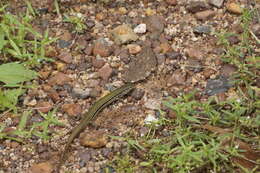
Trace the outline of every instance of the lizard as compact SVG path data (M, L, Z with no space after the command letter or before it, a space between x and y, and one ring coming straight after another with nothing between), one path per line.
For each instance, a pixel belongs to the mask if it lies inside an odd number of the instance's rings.
M121 87L117 89L116 89L105 96L101 98L93 104L88 111L83 117L84 118L80 121L79 125L73 128L66 144L64 150L61 155L57 168L58 173L60 169L60 168L65 161L66 159L67 154L69 151L70 146L74 139L77 138L80 133L85 129L87 125L92 122L101 110L102 110L113 102L117 100L119 98L130 92L134 87L136 85L133 83L127 83Z

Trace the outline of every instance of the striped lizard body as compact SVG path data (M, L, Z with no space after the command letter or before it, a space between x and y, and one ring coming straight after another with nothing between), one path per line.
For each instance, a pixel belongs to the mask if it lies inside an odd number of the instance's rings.
M93 106L92 105L86 114L85 114L83 119L80 121L79 125L74 128L71 133L65 146L65 148L62 154L61 155L60 160L57 167L57 171L59 171L60 168L63 163L65 162L67 154L69 151L70 146L74 139L78 137L78 136L86 127L92 120L94 120L98 113L110 104L115 101L119 98L130 92L134 87L134 84L132 83L127 83L121 87L117 89L116 89L107 95L101 98L97 101L95 102Z

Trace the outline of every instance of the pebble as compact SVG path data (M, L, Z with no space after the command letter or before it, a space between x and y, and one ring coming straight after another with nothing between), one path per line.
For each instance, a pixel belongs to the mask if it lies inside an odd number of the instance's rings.
M173 6L177 5L177 0L166 0L166 2L168 5L172 5Z
M107 57L111 55L112 51L112 50L108 43L105 39L102 38L102 39L97 40L94 44L93 50L91 51L93 51L93 55L98 56L96 55L100 55L102 57Z
M156 110L160 109L160 105L161 103L159 99L151 99L153 98L146 100L145 105L144 103L144 107L149 109Z
M145 12L147 16L151 16L156 14L156 11L155 10L150 8L146 8L145 11Z
M165 55L160 53L161 54L156 54L157 61L158 65L161 65L165 63L166 57Z
M228 91L229 88L233 86L232 85L229 80L225 77L220 77L217 79L209 79L207 82L206 88L205 89L205 93L211 96L216 94L223 93L227 91Z
M165 19L161 16L155 15L151 15L153 16L148 16L146 20L145 19L148 31L152 32L151 33L151 35L150 35L152 39L158 39L161 33L163 32L164 28L164 21Z
M222 7L224 0L209 0L209 4L219 8Z
M124 7L119 7L118 12L122 15L128 14L127 13L127 9Z
M130 58L129 55L130 57L129 52L127 49L123 49L119 54L118 57L119 55L120 60L121 60L126 64L128 64L130 62Z
M211 27L208 25L200 25L202 26L197 26L193 28L193 32L199 34L209 34L211 31Z
M213 10L206 10L204 11L198 12L195 14L195 18L199 20L206 21L204 20L208 20L214 17L216 14Z
M215 74L215 70L208 68L203 71L203 76L204 74L205 79L207 79L211 77L211 75Z
M61 72L58 72L58 73L51 77L48 82L49 85L63 85L69 83L71 80L71 78L67 75Z
M203 59L204 56L202 51L197 48L191 48L187 49L186 53L189 58L192 58L200 60Z
M71 94L73 98L85 99L89 97L90 95L91 89L89 88L84 89L80 88L73 88Z
M237 67L233 66L235 65L228 64L224 64L222 68L220 70L220 74L225 77L229 77L233 75L237 70Z
M72 42L70 41L62 40L58 40L57 43L59 48L63 49L69 47L70 46Z
M138 25L134 28L134 32L138 34L142 34L146 33L147 27L146 29L146 24L143 23Z
M99 58L97 55L97 57L93 57L92 59L92 63L93 67L98 68L98 69L104 66L106 62L105 62L103 58Z
M236 14L242 14L243 11L239 4L235 3L228 3L226 6L227 10L231 13Z
M42 163L37 163L33 164L31 168L29 169L29 173L52 173L53 169L53 165L52 165L48 162L40 162Z
M151 124L156 122L159 120L152 114L148 114L146 118L144 120L144 124Z
M106 81L111 77L113 70L110 66L109 64L105 64L103 67L98 70L98 73L101 78Z
M171 50L171 46L166 42L160 44L161 53L165 54L166 53L170 51Z
M88 151L83 151L79 153L79 156L80 160L84 162L85 163L89 162L91 159L91 153Z
M94 27L95 26L95 22L92 20L87 20L85 23L88 28L90 29Z
M196 73L201 71L203 69L200 61L196 59L188 59L188 61L186 65L188 66L186 67L187 69L192 71Z
M47 113L48 112L52 109L53 105L53 104L47 101L39 101L36 105L37 110L38 110L43 113Z
M232 45L237 44L241 41L240 40L236 35L231 35L233 36L230 36L227 38L231 46Z
M134 32L130 26L126 24L122 24L124 25L121 25L113 29L111 32L112 35L114 40L117 44L123 44L131 41L135 41L139 38L138 37Z
M143 89L141 89L137 88L136 90L135 88L131 95L135 100L141 100L144 95L144 93L145 93Z
M181 56L183 55L179 52L175 51L171 51L166 53L166 57L170 59L175 59L183 57Z
M83 146L94 148L100 148L104 147L108 143L108 139L106 135L105 136L104 132L100 131L93 131L90 133L83 133L80 137L80 144Z
M141 47L137 44L128 44L127 46L129 53L134 55L135 54L139 53L141 51Z
M70 53L66 51L64 52L62 52L58 57L60 60L68 64L71 63L72 63L72 57L71 53Z
M67 103L62 106L62 110L70 116L77 116L81 114L83 110L82 109L80 105L78 104L71 103Z
M189 2L186 8L189 12L194 13L201 11L207 10L209 8L205 2L203 1L193 1Z
M186 81L187 77L186 73L182 72L182 70L178 69L174 71L172 75L168 81L169 86L173 86L184 85Z

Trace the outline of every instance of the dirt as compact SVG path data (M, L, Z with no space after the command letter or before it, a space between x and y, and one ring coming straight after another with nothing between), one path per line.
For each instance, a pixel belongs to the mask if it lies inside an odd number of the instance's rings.
M26 141L26 145L6 140L0 143L0 173L25 173L52 172L63 149L71 129L77 125L81 113L86 111L96 100L110 91L122 85L126 81L139 81L136 92L144 91L135 96L130 94L107 108L101 113L93 125L87 128L83 133L90 134L98 129L107 136L122 136L133 130L139 135L143 128L144 120L152 111L154 115L160 100L167 95L176 96L197 89L200 93L204 93L208 79L215 79L227 66L221 61L216 37L212 33L224 29L236 32L234 26L238 24L242 8L260 7L258 3L254 5L250 0L244 0L234 3L225 2L217 7L204 1L196 2L192 0L143 1L135 0L111 1L106 4L102 1L80 0L60 0L59 6L62 13L79 15L83 17L86 28L83 32L75 32L75 27L70 23L63 21L55 11L53 0L34 0L32 4L33 8L40 13L33 25L41 31L49 27L50 36L60 38L57 42L49 47L48 56L55 61L43 63L39 69L41 76L35 82L39 87L34 95L28 95L28 104L33 100L36 106L43 107L39 111L45 112L58 106L57 118L66 124L64 127L51 127L53 137L47 142L36 137ZM62 167L61 172L71 171L76 172L100 172L114 156L123 151L127 144L107 137L105 143L95 148L81 146L78 139L73 142L68 161ZM24 10L25 6L20 1L10 0L10 11ZM88 95L73 97L73 91L76 87L79 92L90 88ZM117 29L119 36L115 36L114 29L127 23L127 29ZM137 45L138 50L129 49L129 44ZM15 118L8 116L11 122L10 129ZM141 24L147 28L135 28ZM207 25L211 28L196 28ZM198 29L207 29L198 33ZM40 113L35 111L34 116ZM33 92L30 88L28 93Z

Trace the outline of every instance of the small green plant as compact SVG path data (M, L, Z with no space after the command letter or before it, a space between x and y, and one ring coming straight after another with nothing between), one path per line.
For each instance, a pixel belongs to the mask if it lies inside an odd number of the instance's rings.
M40 115L45 119L40 122L36 122L34 123L30 126L27 125L28 119L29 119L31 115L31 111L24 111L20 119L20 121L16 129L11 131L7 133L3 132L3 131L5 127L4 124L0 125L0 139L7 139L14 140L19 142L23 142L25 138L26 139L33 137L31 136L36 136L46 141L50 138L50 132L49 128L52 126L64 126L64 124L58 121L57 117L56 116L56 108L52 111L48 112L48 114L44 114L40 112Z
M33 66L38 65L44 60L51 60L45 56L45 47L56 40L54 39L50 39L48 35L48 29L43 36L39 33L35 31L30 23L32 22L34 13L30 15L32 12L32 8L27 8L27 13L19 18L14 15L9 13L5 11L5 6L0 9L0 13L5 13L2 16L0 26L0 53L2 57L1 61L9 61L15 59L27 65Z
M173 172L184 173L194 171L198 171L203 168L209 171L218 172L224 171L229 172L233 170L236 165L232 164L230 160L231 157L240 156L239 149L235 147L235 140L238 139L246 141L256 146L260 144L257 139L259 132L259 121L260 115L259 113L260 107L259 103L254 104L255 95L240 100L234 99L228 100L223 102L219 102L213 97L206 102L200 102L194 99L194 93L191 93L175 98L170 97L162 103L175 113L177 119L166 119L163 115L156 125L149 125L151 131L146 136L133 139L131 136L123 138L113 138L111 139L123 140L127 142L129 148L127 157L124 153L121 157L115 159L113 163L116 169L121 170L122 167L133 167L133 164L137 169L145 169L149 172L159 172L163 169ZM204 129L205 124L210 124L210 127L220 129L218 133L213 133L216 131L209 131ZM162 127L167 127L167 136L158 135ZM224 147L223 142L230 139L231 144ZM137 160L134 165L130 160ZM250 116L250 121L246 121L248 116ZM229 129L229 131L225 131L222 129ZM139 153L137 158L135 153ZM250 132L250 136L246 135Z
M255 36L251 30L250 32L250 26L249 28L253 16L258 14L259 13L255 10L245 10L241 17L240 22L243 29L243 33L239 34L234 33L223 30L219 33L216 33L216 34L218 38L218 45L222 45L224 47L225 51L225 52L222 56L222 60L227 63L231 64L237 67L238 71L237 72L234 76L237 82L241 84L254 82L256 78L258 75L257 71L259 70L260 66L260 57L255 55L253 52L255 43L255 41L259 41ZM240 38L240 42L237 44L233 45L232 46L228 40L228 38L232 36L235 36L239 38Z
M74 28L75 26L75 31L73 32L80 33L84 33L84 32L86 29L87 28L85 24L84 23L84 19L83 17L76 14L68 16L69 15L64 14L64 22L67 22L73 24Z

